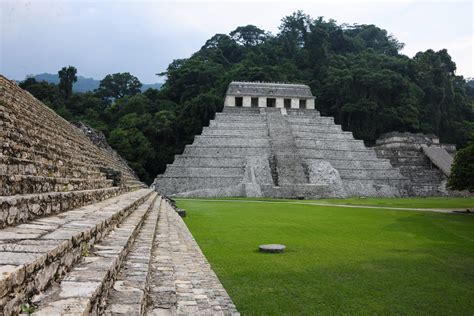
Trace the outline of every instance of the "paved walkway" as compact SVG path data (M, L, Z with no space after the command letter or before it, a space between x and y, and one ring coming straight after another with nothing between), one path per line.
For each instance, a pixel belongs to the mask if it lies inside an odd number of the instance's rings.
M188 200L210 202L230 202L253 203L283 204L308 205L331 207L357 208L368 209L381 209L390 210L413 211L431 212L442 213L460 214L455 212L466 211L466 208L456 209L447 209L425 208L418 208L396 207L377 206L369 205L357 205L339 204L335 204L315 202L303 202L281 201L272 201L250 200L230 200L208 199L185 199L175 198L175 200Z
M155 245L152 262L151 284L149 302L153 305L148 307L148 314L153 315L197 315L238 315L236 308L203 254L184 222L168 203L162 203L158 224L158 233L155 238Z

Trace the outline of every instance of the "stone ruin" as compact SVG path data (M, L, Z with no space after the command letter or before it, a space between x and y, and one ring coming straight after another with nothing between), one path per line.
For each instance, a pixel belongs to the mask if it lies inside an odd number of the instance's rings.
M0 75L0 315L15 315L32 312L37 315L90 314L215 314L230 315L238 312L187 228L170 202L142 184L123 159L108 146L103 135L82 124L76 127L60 117L13 82Z
M434 135L429 135L408 133L393 132L382 135L376 142L375 150L378 157L390 160L391 164L399 169L402 175L409 180L407 196L432 196L455 195L463 195L463 193L449 190L446 186L456 149L455 145L440 143L439 138Z
M314 198L325 197L431 195L450 194L445 185L454 149L453 145L443 145L433 136L393 133L384 135L374 148L368 148L328 117L321 117L314 107L314 99L308 87L303 85L256 83L234 83L230 85L225 108L195 140L153 184L154 191L141 183L125 161L108 146L103 135L83 124L71 125L6 77L0 76L0 315L16 315L22 312L40 315L73 314L205 314L233 315L239 313L187 228L171 200L158 194L189 196L228 196Z
M167 166L165 173L157 177L153 185L161 194L189 197L259 197L282 198L323 198L360 196L381 197L441 195L448 194L446 187L446 176L438 171L439 165L431 163L434 156L449 156L451 160L445 159L444 168L449 169L452 158L445 150L454 151L454 146L437 144L435 138L421 135L399 137L386 135L379 140L375 148L365 147L363 140L355 140L351 132L343 131L340 125L335 124L333 117L322 117L314 108L314 99L308 86L303 85L239 82L232 82L229 86L225 100L224 111L216 116L191 145L186 146L183 154L176 156L173 164ZM430 156L427 149L433 150L435 146L440 152ZM400 146L394 147L395 142L399 142Z

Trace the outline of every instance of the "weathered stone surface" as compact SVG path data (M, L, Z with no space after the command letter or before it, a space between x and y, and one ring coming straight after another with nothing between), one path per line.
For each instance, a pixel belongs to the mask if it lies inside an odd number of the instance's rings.
M323 184L328 186L330 191L334 193L333 197L342 197L346 196L346 195L339 172L327 161L321 160L317 161L314 161L308 164L309 178L309 182L315 184Z
M238 314L235 306L215 274L186 226L173 207L167 201L161 206L157 234L155 238L151 267L151 284L149 296L149 304L147 308L147 314L154 315L199 314L203 315L212 314L225 315Z
M4 276L3 282L8 285L0 293L0 298L5 297L5 300L0 300L0 311L3 307L6 314L20 307L12 303L12 298L20 298L19 303L25 297L30 297L33 293L44 290L54 279L62 275L73 266L81 256L86 255L88 251L84 246L93 241L97 242L109 231L114 227L116 223L144 201L153 192L149 190L140 190L91 205L69 211L56 216L37 220L30 223L0 230L0 266L9 266L9 273ZM26 228L22 226L32 226L37 228ZM29 231L33 234L23 234ZM91 221L96 224L91 226ZM13 272L11 266L15 266Z
M38 306L38 311L41 313L54 309L58 314L64 314L68 312L69 305L60 305L57 303L69 298L74 298L78 304L75 308L77 312L84 315L90 313L94 314L100 312L105 302L109 291L119 270L122 261L128 253L137 235L146 216L153 207L157 194L153 194L121 223L119 226L114 228L106 237L91 248L83 251L87 259L80 262L73 267L72 271L67 274L57 287L50 290L47 294L40 297L35 302ZM156 217L151 221L156 223ZM81 306L86 309L80 310Z

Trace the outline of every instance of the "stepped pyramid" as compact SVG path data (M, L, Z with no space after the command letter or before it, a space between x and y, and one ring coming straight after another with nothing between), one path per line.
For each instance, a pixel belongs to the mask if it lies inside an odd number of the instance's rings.
M82 125L78 128L63 119L13 82L0 75L0 316L31 312L35 315L108 315L179 314L232 315L238 312L173 205L140 182L124 160L105 143L101 135Z
M314 99L308 86L301 85L239 82L234 82L229 85L223 112L217 114L208 127L204 128L202 134L195 137L194 144L186 146L182 155L176 156L173 164L167 166L166 172L155 179L154 186L161 193L167 195L205 197L239 196L243 197L310 198L361 196L397 196L406 194L407 178L401 175L399 169L393 167L388 159L379 158L373 148L367 148L361 140L355 140L351 132L345 132L329 117L322 117L314 108Z

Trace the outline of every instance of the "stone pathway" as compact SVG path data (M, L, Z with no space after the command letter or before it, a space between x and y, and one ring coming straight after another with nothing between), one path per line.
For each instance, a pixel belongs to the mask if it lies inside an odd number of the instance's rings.
M214 315L239 315L235 306L207 261L184 222L168 203L162 203L158 225L158 233L155 237L155 245L152 258L152 271L148 311L148 315L183 315L187 314Z

